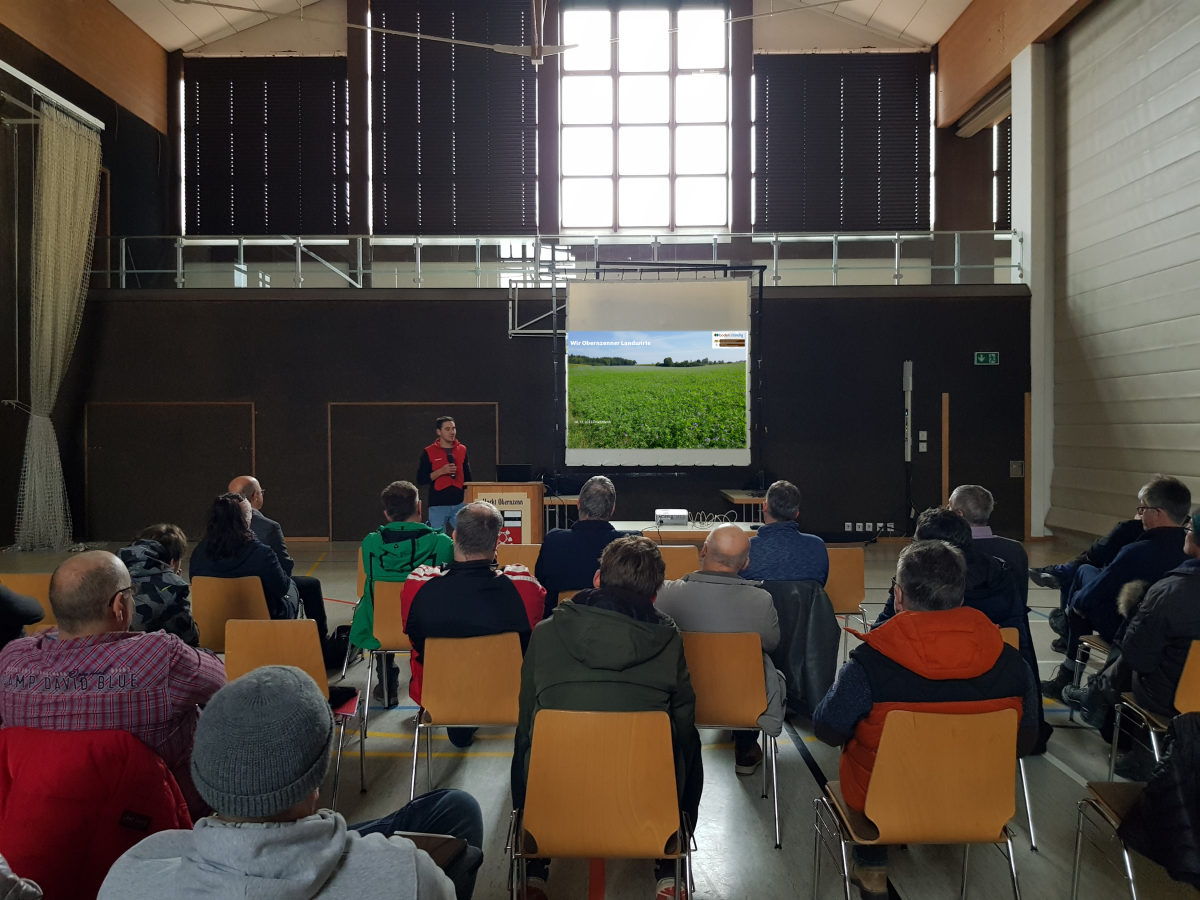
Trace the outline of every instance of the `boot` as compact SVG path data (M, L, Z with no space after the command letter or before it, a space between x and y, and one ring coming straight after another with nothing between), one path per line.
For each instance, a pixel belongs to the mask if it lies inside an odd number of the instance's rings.
M1063 688L1073 684L1075 672L1064 664L1057 668L1054 678L1041 682L1041 693L1047 698L1063 702Z

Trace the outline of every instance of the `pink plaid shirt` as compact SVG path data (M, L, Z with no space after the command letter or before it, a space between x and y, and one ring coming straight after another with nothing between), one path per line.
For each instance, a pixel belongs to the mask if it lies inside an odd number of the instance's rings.
M165 632L144 633L120 632L59 641L57 627L8 643L0 653L0 722L4 726L64 731L113 729L128 731L158 754L172 771L191 804L195 797L188 768L199 709L226 681L222 662L211 654L190 647L176 636Z

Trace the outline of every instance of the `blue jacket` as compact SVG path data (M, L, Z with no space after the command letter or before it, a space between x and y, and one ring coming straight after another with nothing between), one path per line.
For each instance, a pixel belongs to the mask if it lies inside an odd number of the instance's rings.
M751 539L749 567L742 574L744 578L754 581L790 581L813 580L823 585L827 582L829 567L828 553L823 541L819 537L801 532L795 521L764 524Z
M606 520L581 520L574 523L570 529L554 529L545 535L535 569L535 577L546 590L545 617L549 616L557 606L559 592L593 588L593 576L599 569L599 558L605 547L615 539L631 533L617 530Z
M1121 588L1129 582L1138 581L1156 582L1187 559L1184 549L1185 532L1178 526L1148 529L1135 541L1122 548L1110 564L1103 568L1099 576L1073 593L1069 601L1070 607L1085 616L1098 607L1110 606L1115 610Z

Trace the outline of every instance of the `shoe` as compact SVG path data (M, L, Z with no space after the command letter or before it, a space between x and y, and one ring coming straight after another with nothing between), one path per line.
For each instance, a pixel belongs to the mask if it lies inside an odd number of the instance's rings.
M676 900L675 881L673 877L659 879L656 886L656 900ZM681 892L682 895L680 900L686 900L687 896L686 883L686 876L680 878Z
M1065 637L1058 637L1051 642L1051 650L1054 652L1061 653L1065 655L1067 651L1067 641Z
M1073 684L1068 684L1061 689L1061 698L1063 703L1083 709L1087 705L1087 701L1089 697L1089 689L1084 686L1077 687Z
M382 664L380 667L381 671L375 673L379 679L374 687L372 693L373 698L387 708L393 708L399 704L398 692L399 666L392 664L387 667L386 680L387 688L387 696L385 701L384 694L384 679L382 673Z
M1042 695L1050 699L1061 702L1063 698L1062 694L1065 687L1074 684L1073 671L1065 666L1059 666L1053 679L1041 682L1040 686Z
M1048 617L1048 622L1052 630L1057 634L1063 637L1067 637L1068 627L1067 615L1064 609L1059 608L1051 611Z
M525 896L526 900L548 900L548 895L546 891L546 883L543 879L530 877L526 879L526 892ZM514 900L519 900L519 890L514 896Z
M852 863L851 882L858 886L861 900L887 900L889 896L887 874L887 867L873 866L860 866L856 863Z
M1135 749L1131 751L1118 755L1114 769L1115 774L1131 781L1140 782L1147 782L1151 779L1156 765L1152 754L1147 751Z
M1030 568L1028 571L1029 579L1036 585L1043 588L1060 589L1060 584L1056 576L1050 571L1053 567L1043 567L1041 568Z
M746 752L735 751L735 770L738 775L753 775L763 760L764 754L758 743L754 743Z

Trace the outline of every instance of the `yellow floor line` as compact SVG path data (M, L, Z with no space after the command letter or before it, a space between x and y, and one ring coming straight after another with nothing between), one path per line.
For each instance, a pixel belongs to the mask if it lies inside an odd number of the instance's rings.
M311 577L321 563L326 558L327 552L322 552L318 558L306 573L306 577Z
M374 732L368 731L368 737L392 738L397 739L412 740L413 734ZM514 736L513 731L506 734L475 734L475 740L511 740ZM446 734L439 734L435 732L433 735L433 740L449 740Z

